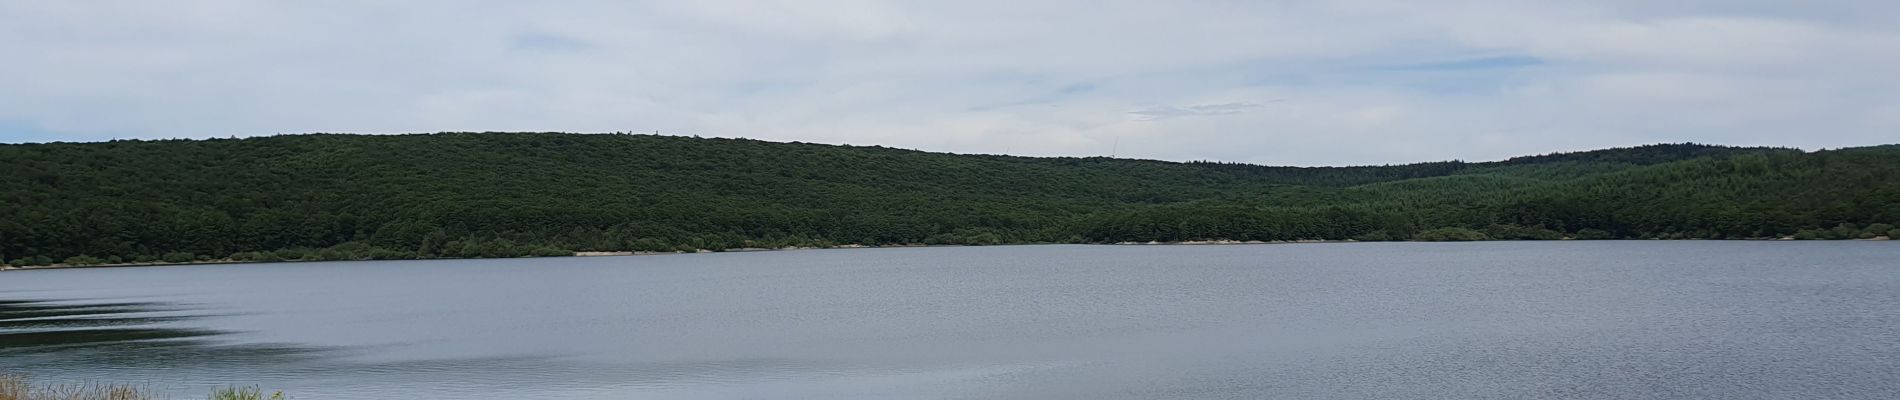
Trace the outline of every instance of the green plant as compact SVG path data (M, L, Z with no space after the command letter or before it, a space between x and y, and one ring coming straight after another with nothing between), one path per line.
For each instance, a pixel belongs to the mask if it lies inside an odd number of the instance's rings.
M1466 228L1451 227L1423 231L1416 235L1416 239L1422 241L1479 241L1491 239L1484 233Z
M170 263L183 263L195 260L196 256L191 253L183 252L172 252L165 254L161 257L162 261Z
M0 373L0 400L153 400L152 391L145 387L125 384L97 383L51 384L37 387L26 375L14 373ZM231 386L214 390L206 397L211 400L287 400L285 394L281 391L274 392L266 396L260 388Z
M1590 228L1579 229L1575 234L1573 238L1580 240L1606 240L1613 239L1616 237L1611 233L1605 230Z
M1279 167L1217 162L1172 162L1094 157L1023 157L934 153L886 148L640 135L588 135L545 133L444 133L420 135L289 135L236 140L118 141L107 143L0 144L0 199L33 199L0 207L0 257L39 266L79 255L179 262L244 253L272 253L281 260L521 257L561 250L662 252L840 245L1170 242L1219 239L1257 241L1412 239L1422 229L1452 226L1481 229L1489 240L1595 238L1595 229L1622 238L1747 238L1811 229L1813 238L1861 238L1888 233L1871 222L1897 222L1890 195L1900 188L1900 145L1814 151L1673 144L1521 157L1495 162L1455 161L1360 167ZM83 182L87 184L13 184L23 182ZM244 260L270 260L261 254L245 254Z
M86 383L50 385L35 387L27 376L19 374L0 374L0 400L148 400L152 398L148 393L150 391L138 386L119 384Z
M1397 239L1393 239L1393 233L1390 233L1384 229L1378 229L1378 231L1369 231L1363 235L1357 235L1357 237L1353 237L1353 241L1397 241Z
M64 263L68 265L84 266L89 265L95 265L104 263L104 260L87 255L81 255L67 258Z
M286 395L281 391L274 392L266 397L261 389L255 386L247 387L233 387L215 389L206 397L210 400L284 400Z

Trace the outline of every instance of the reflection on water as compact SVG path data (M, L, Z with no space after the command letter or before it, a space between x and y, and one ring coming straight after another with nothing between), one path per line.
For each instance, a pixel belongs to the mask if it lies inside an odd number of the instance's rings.
M161 313L178 312L176 308L156 303L115 303L75 304L56 302L24 300L0 300L0 352L12 353L53 351L71 347L89 347L123 345L144 342L156 345L168 340L195 338L211 336L218 332L199 329L167 327L162 324L190 317L178 315L155 315Z
M118 371L176 371L255 370L267 367L279 367L310 359L314 349L290 346L222 343L217 338L230 332L188 326L191 320L215 315L177 304L150 302L85 303L57 300L0 299L0 361L0 373L23 373L52 376L75 376L88 381L122 382L136 377L111 374ZM160 391L183 392L194 390L188 382L175 382L157 387Z
M214 265L0 272L0 367L56 382L103 381L151 384L175 398L193 398L218 385L256 385L304 399L944 398L949 399L1360 398L1900 398L1900 246L1882 242L1539 242L1442 244L1400 243L1281 246L1028 246L733 253L685 256Z

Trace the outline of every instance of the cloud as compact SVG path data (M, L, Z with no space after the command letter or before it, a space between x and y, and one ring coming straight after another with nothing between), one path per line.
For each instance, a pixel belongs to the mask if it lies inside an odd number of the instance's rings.
M1432 3L1362 0L1311 2L973 1L946 3L862 0L665 2L584 0L558 2L450 1L255 2L232 0L0 2L0 47L11 57L0 65L0 120L24 129L0 130L0 142L254 135L296 132L396 133L453 130L654 131L775 140L886 145L940 151L1042 155L1105 155L1119 137L1122 156L1179 160L1206 159L1299 165L1387 163L1451 159L1493 159L1528 153L1679 141L1819 148L1893 142L1899 127L1900 2L1852 0L1808 3L1706 0L1654 1L1456 0Z
M1226 115L1244 113L1262 107L1261 104L1246 102L1230 102L1232 103L1200 104L1185 106L1155 106L1128 112L1138 120L1147 121L1170 118L1202 116Z
M570 37L555 34L537 33L522 33L514 36L513 41L513 48L517 50L548 52L581 51L592 49L592 45Z
M1385 66L1379 69L1398 71L1449 71L1487 69L1520 68L1546 64L1544 60L1538 58L1525 56L1498 56L1448 61L1433 62L1410 64L1404 64Z

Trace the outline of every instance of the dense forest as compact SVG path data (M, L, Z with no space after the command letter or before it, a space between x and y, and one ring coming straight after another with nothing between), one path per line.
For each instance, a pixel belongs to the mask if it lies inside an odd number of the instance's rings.
M803 246L926 244L1089 243L1207 240L1426 240L1774 238L1844 239L1892 236L1900 217L1900 145L1817 151L1673 144L1524 157L1494 162L1447 162L1361 167L1274 167L1227 163L946 154L888 148L643 135L536 133L444 133L415 135L295 135L233 139L0 144L0 259L13 265L74 264L232 259L245 261L548 256L584 251L686 251Z

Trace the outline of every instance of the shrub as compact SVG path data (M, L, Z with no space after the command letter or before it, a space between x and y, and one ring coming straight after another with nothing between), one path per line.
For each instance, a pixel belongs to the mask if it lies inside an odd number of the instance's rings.
M1556 240L1564 237L1561 233L1538 226L1534 227L1524 227L1512 225L1500 225L1488 226L1483 233L1491 240Z
M227 258L237 261L256 262L271 262L284 261L274 252L242 252L234 253Z
M1585 228L1577 231L1574 236L1574 239L1583 240L1608 240L1613 239L1616 237L1611 233L1605 230L1590 228Z
M275 258L283 260L303 260L309 258L307 254L307 249L299 248L293 249L282 249L271 252Z
M1823 234L1821 231L1812 229L1802 229L1791 237L1796 240L1818 240L1823 238Z
M366 258L376 260L393 260L416 259L420 258L420 254L413 251L404 251L392 250L384 248L371 248L366 253Z
M1887 236L1892 239L1900 239L1900 229L1894 229L1887 232Z
M536 257L554 257L573 256L574 252L548 246L543 246L531 250L530 255Z
M164 254L161 258L162 261L170 263L182 263L194 261L196 258L195 254L183 252L172 252Z
M1825 237L1832 239L1853 239L1860 238L1862 232L1851 224L1843 223L1827 231Z
M230 387L215 389L207 396L208 400L281 400L285 399L283 392L277 391L266 397L260 388L254 386L252 387Z
M631 248L636 251L658 252L671 251L672 247L663 241L652 238L641 238L633 241Z
M1418 233L1415 238L1421 241L1480 241L1489 239L1484 233L1465 228L1455 227L1448 227L1429 230Z
M87 255L80 255L78 256L70 257L64 260L64 264L79 266L96 265L101 264L105 261L98 258Z
M1384 230L1378 230L1359 235L1352 238L1353 240L1365 242L1390 241L1395 240L1389 232Z

